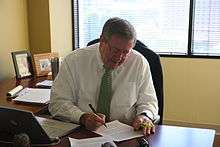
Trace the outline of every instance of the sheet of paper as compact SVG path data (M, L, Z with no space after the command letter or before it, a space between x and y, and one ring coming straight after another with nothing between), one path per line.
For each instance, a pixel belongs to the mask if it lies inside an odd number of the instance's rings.
M39 117L35 116L35 117L42 127L46 132L49 136L50 138L61 137L68 134L69 133L79 126L78 124L70 123L56 120L47 118Z
M17 95L19 95L14 99L12 100L14 101L25 102L30 103L47 104L49 102L50 98L50 91L52 90L48 89L32 88L24 88L24 89L20 91Z
M102 126L96 131L94 131L94 132L103 136L106 136L113 139L113 140L118 142L121 141L130 139L143 136L142 132L140 131L134 131L133 127L130 126L122 123L117 120L114 121L107 123L106 122L107 128L103 126Z
M40 82L39 82L35 85L38 86L46 86L51 87L53 83L53 81L51 80L45 80Z
M112 139L105 137L95 137L93 138L79 139L69 138L69 139L71 146L72 147L101 147L102 145L103 144L107 142L109 142L115 147L117 147L115 143L114 143Z

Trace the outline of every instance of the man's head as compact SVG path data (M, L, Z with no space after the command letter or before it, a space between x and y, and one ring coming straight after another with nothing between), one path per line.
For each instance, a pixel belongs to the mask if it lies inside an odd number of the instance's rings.
M100 37L100 49L101 57L106 67L112 69L116 68L122 64L131 51L131 50L134 46L136 42L136 32L133 26L126 20L119 18L115 17L108 20L104 25L101 36Z

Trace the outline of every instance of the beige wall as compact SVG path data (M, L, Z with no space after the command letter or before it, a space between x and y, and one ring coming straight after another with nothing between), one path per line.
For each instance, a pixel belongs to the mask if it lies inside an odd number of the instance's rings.
M11 57L11 52L21 50L28 49L32 51L32 53L55 52L59 52L60 56L64 56L72 51L72 34L71 11L71 0L0 0L0 21L1 23L0 30L0 80L1 80L15 76L14 71L13 63ZM7 63L7 66L4 64Z
M27 9L26 0L0 0L0 52L0 80L11 77L15 75L14 70L13 64L11 56L11 52L14 51L22 50L27 49L29 48L28 35L27 13Z
M58 52L60 56L64 57L65 56L72 51L72 25L71 6L71 0L49 0L50 18L51 26L50 24L51 34L51 51L54 52Z
M28 12L29 38L30 45L30 49L32 53L42 53L49 52L51 51L50 32L50 28L49 9L49 1L47 0L27 0Z
M164 120L170 120L196 123L207 124L220 125L220 117L219 113L220 101L220 59L203 59L181 58L167 58L163 57L165 58L161 58L163 67L164 75L164 80L165 102L165 115Z

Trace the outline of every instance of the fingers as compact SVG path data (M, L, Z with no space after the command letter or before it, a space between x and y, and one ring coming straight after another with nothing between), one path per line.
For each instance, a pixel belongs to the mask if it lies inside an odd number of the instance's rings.
M105 115L100 113L98 113L98 116L104 120L105 120Z
M140 128L145 136L149 136L150 134L154 134L155 132L155 127L151 120L150 120L145 116L139 116L134 119L136 120L134 120L132 125L133 125L134 130L140 130Z
M142 129L143 133L145 136L149 136L150 134L154 134L155 132L155 127L151 121L147 121L149 122L142 123L140 129Z
M143 122L141 120L137 119L133 122L133 124L132 125L134 129L135 130L139 130L140 128L140 124Z
M85 113L87 114L83 114L84 123L83 123L88 130L94 131L96 130L105 123L105 120L102 118L105 118L105 116L101 116L100 114L100 116L95 114L96 113Z

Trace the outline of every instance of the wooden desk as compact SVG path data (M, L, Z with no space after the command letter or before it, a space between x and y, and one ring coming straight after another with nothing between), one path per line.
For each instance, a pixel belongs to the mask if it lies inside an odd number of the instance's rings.
M149 141L150 147L212 147L213 145L215 135L215 131L210 129L189 128L185 127L170 126L164 125L160 125L162 126L157 126L155 134L149 137ZM98 135L92 132L88 131L83 128L79 128L69 135L69 137L71 137L79 139L91 137L97 137ZM116 142L116 144L120 147L138 147L138 143L137 140L139 139L132 139L126 141L120 142ZM55 146L56 147L70 147L70 145L67 137L62 139L61 143Z
M14 78L0 82L0 105L3 106L15 108L29 111L33 112L35 114L39 114L43 113L43 111L48 107L45 105L35 105L27 104L21 103L23 104L16 103L7 98L6 93L12 89L19 85L21 85L25 87L35 87L35 84L40 81L42 81L46 79L51 79L51 77L31 77L33 78L29 78L21 79L17 80Z

